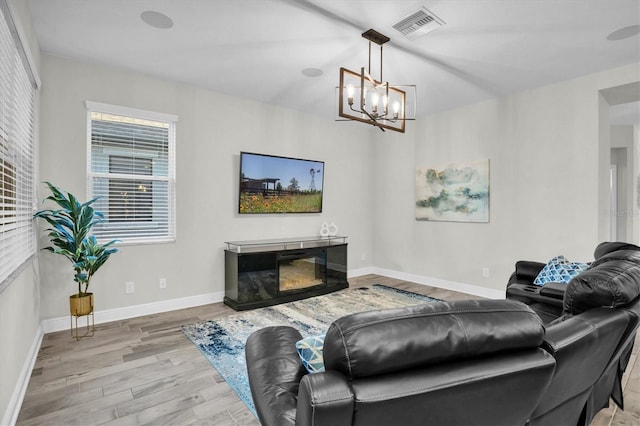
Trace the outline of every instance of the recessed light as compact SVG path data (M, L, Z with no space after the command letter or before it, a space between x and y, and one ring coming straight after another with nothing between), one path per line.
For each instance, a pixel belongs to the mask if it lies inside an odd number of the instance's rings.
M316 68L307 68L302 70L302 74L308 77L318 77L322 75L323 73L324 72L320 69Z
M164 29L168 29L173 27L173 22L171 18L166 15L159 12L153 11L144 11L140 16L143 21L147 24L155 28Z
M624 27L614 31L607 36L607 40L612 41L623 40L634 36L640 34L640 25L633 25Z

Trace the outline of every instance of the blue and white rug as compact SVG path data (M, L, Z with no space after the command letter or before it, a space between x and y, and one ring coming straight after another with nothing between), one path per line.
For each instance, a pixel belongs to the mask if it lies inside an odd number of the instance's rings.
M331 323L336 319L355 312L408 306L439 300L430 297L399 289L376 284L368 287L351 288L328 294L288 303L243 312L215 320L211 320L181 327L186 336L194 343L212 365L238 395L254 415L256 414L249 387L244 350L247 337L255 331L268 326L281 325L289 325L299 330L304 337L325 333Z

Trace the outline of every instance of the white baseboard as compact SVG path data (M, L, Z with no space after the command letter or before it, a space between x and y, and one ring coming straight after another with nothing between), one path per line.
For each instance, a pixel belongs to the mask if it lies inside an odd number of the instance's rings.
M15 386L6 410L1 420L0 425L15 425L16 423L29 382L33 368L34 367L44 334L41 325L36 331L35 336L28 354L18 377L18 380Z
M127 319L142 316L182 309L214 303L223 302L224 292L216 292L200 295L143 304L100 311L95 311L95 323L97 324ZM44 333L48 333L70 329L70 316L42 320L41 327Z
M374 274L375 272L375 268L373 267L364 267L366 268L361 268L350 270L348 270L347 275L348 278L357 277L370 274Z
M391 278L399 279L416 283L440 288L468 294L475 296L492 299L505 299L505 291L490 289L473 285L461 283L424 276L375 267L369 267L367 268L362 268L350 271L349 276L352 277L370 274L375 274Z
M95 312L95 324L121 320L164 312L207 304L221 302L224 296L224 291L206 294L125 307ZM348 277L355 277L370 274L375 274L384 276L455 291L492 299L499 299L504 298L504 292L496 290L419 275L375 267L364 267L348 271ZM47 333L70 329L70 320L68 315L63 317L46 319L41 322L41 333Z

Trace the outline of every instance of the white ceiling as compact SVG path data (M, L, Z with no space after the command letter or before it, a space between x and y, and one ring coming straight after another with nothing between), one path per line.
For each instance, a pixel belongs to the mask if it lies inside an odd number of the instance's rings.
M396 84L417 84L419 114L427 114L640 61L640 35L612 42L606 37L615 30L640 23L640 0L348 0L29 0L34 25L42 50L53 55L132 70L166 79L188 83L241 97L322 115L335 116L335 90L340 66L356 70L367 65L368 42L359 35L371 27L391 38L384 48L384 79ZM391 26L422 6L426 7L445 21L446 25L420 38L408 40ZM148 9L168 15L174 22L172 29L158 29L145 24L139 16ZM319 77L306 77L301 70L315 67L324 73Z

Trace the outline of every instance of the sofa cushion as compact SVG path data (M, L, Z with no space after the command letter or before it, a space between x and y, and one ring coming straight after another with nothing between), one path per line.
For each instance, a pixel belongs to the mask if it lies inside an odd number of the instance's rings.
M629 243L621 242L601 242L596 248L594 252L594 259L598 259L603 256L609 253L620 250L640 250L640 247Z
M311 373L321 372L325 370L323 358L323 347L325 336L324 334L320 335L307 337L296 342L295 346L303 364L307 370Z
M582 272L586 271L588 267L587 263L571 262L561 255L551 259L539 273L533 282L536 285L542 286L549 282L567 283L574 277Z
M640 295L640 250L616 250L603 255L592 263L589 269L576 277L568 284L563 303L564 313L574 315L596 307L606 307L617 308L627 305Z
M544 331L540 318L525 304L512 300L465 300L467 301L434 302L408 307L357 313L337 319L329 328L324 343L324 362L326 370L337 370L350 378L365 377L440 363L444 361L458 360L512 350L536 348L542 343Z

